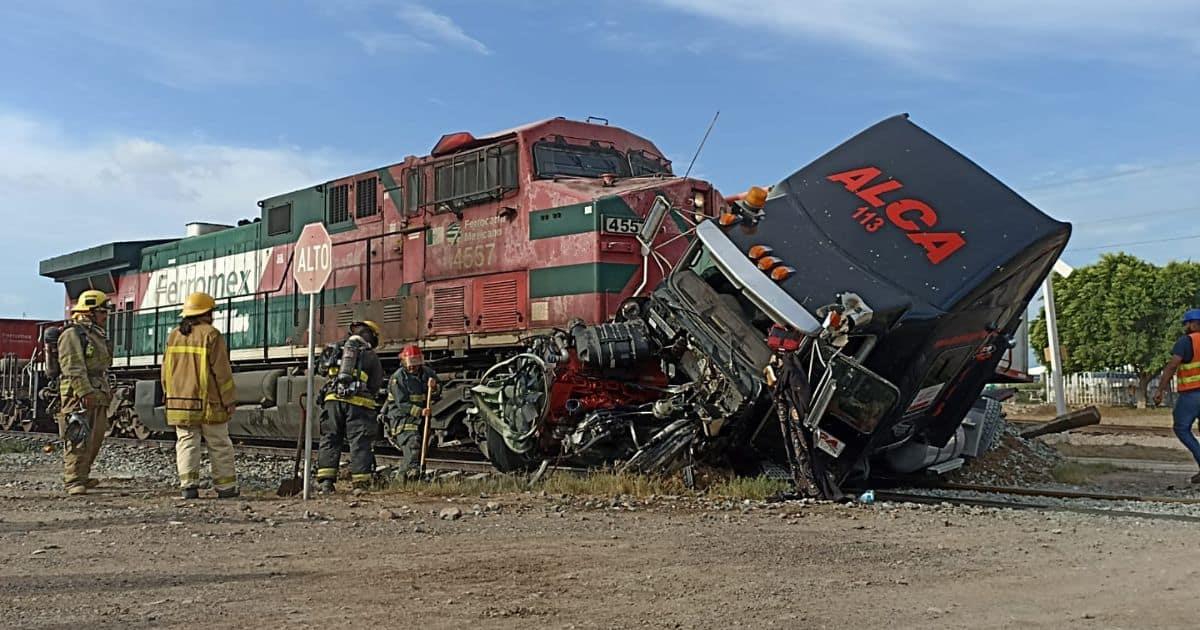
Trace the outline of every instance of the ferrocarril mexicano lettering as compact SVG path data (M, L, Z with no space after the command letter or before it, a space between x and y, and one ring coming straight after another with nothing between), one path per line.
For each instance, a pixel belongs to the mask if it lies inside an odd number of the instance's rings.
M205 292L218 299L251 294L256 286L257 278L252 277L250 271L243 270L173 281L164 275L158 276L155 289L157 304L180 304L187 295L195 292Z

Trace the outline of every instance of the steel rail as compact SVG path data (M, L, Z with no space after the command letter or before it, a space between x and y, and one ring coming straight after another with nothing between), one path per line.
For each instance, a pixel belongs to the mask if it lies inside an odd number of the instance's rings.
M1141 511L1124 509L1108 509L1081 505L1063 504L1053 504L1000 498L955 496L951 495L933 495L891 490L875 491L875 501L909 502L930 505L945 504L1003 509L1026 510L1058 511L1100 516L1131 518L1142 518L1152 520L1169 520L1194 523L1200 523L1200 516L1196 515ZM1151 502L1131 497L1123 500L1146 503ZM1056 498L1050 493L1035 495L1047 498ZM1068 500L1076 499L1084 497L1058 497ZM1011 492L1009 496L1029 496Z

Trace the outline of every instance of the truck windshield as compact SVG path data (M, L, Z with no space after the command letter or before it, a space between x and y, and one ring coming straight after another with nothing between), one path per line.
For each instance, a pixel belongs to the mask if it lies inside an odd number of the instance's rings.
M741 314L747 322L765 334L773 322L770 318L753 304L730 280L716 264L708 250L702 246L697 246L695 251L691 254L687 268L719 295L720 300L730 309ZM681 295L689 301L693 301L688 291L682 291Z
M629 177L631 173L629 163L625 155L614 148L591 145L580 145L563 142L539 142L534 145L533 151L537 175L542 178L548 178L556 176L581 177L599 177L606 174L611 174L618 177Z

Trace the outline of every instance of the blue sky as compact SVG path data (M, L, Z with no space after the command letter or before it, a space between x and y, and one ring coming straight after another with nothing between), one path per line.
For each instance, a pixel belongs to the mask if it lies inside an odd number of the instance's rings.
M0 5L0 203L6 240L0 251L0 316L56 317L61 307L60 287L37 275L38 260L111 240L179 235L188 220L228 222L256 215L258 198L428 151L443 132L490 131L549 116L601 116L654 140L683 170L715 110L722 113L694 172L732 194L751 184L773 183L867 125L901 111L984 166L1051 215L1077 223L1067 262L1086 265L1104 251L1122 249L1159 263L1196 256L1200 237L1119 247L1108 245L1199 235L1200 126L1195 113L1200 90L1200 4L1193 2L928 1L676 0L561 2L528 0L395 2L367 0L268 2L71 2L11 0Z

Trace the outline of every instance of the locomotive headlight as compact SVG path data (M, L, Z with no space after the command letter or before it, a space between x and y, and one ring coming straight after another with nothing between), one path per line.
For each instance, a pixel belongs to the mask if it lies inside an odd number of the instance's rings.
M693 190L693 194L692 199L694 208L699 211L704 209L705 205L705 192L701 190Z

